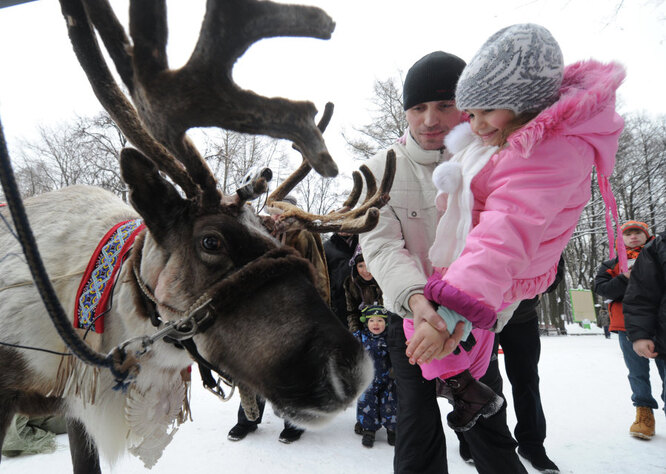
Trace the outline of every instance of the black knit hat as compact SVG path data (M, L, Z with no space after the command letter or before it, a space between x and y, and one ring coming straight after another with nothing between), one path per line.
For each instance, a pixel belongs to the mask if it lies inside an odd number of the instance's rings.
M456 83L466 64L462 59L454 55L440 51L435 51L421 58L409 70L404 81L403 92L403 105L405 110L424 102L447 100L454 100L455 96Z

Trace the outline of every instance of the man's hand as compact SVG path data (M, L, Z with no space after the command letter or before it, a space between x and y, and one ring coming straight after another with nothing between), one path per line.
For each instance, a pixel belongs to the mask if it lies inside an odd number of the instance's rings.
M408 303L414 318L414 325L416 330L422 321L425 320L433 327L439 331L445 331L448 329L445 323L442 319L436 312L432 303L422 294L413 294L409 299Z
M449 332L443 320L436 312L431 302L425 298L423 294L415 294L410 297L409 304L414 316L414 325L415 331L413 336L407 343L406 354L412 364L428 363L433 359L440 359L453 352L460 342L463 334L464 326L462 322L457 324L453 334Z
M649 339L640 339L633 342L633 348L636 353L640 356L647 358L656 358L658 355L658 353L654 352L655 347L653 341Z

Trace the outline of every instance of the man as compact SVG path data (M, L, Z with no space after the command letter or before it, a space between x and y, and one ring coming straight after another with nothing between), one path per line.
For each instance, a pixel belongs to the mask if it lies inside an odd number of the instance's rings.
M544 444L546 433L546 420L540 396L538 366L541 349L537 308L541 297L536 297L521 302L506 325L497 336L503 349L506 374L511 384L514 409L517 421L514 431L515 437L519 445L518 453L530 461L534 468L542 472L555 473L559 472L557 465L547 456ZM550 293L555 290L564 277L564 259L560 257L555 280L545 292Z
M662 401L666 412L666 230L656 237L651 243L647 244L636 260L623 301L623 306L627 336L632 343L634 351L637 355L646 360L654 359L662 382Z
M432 172L438 164L449 159L451 155L444 149L443 141L448 132L462 120L462 113L455 108L454 95L457 80L465 65L464 61L453 55L439 51L424 56L410 68L404 82L403 103L409 128L404 144L398 143L392 147L396 154L396 173L389 204L381 209L379 223L372 231L360 235L360 242L366 260L384 293L384 303L394 314L390 320L388 343L398 389L398 418L394 465L395 473L448 473L444 434L436 394L436 383L423 378L419 367L407 357L401 317L413 318L416 331L422 325L431 325L440 332L441 344L435 356L440 358L454 350L462 335L462 323L456 328L447 328L423 293L427 279L433 270L427 255L435 236L436 227L441 215L435 206L436 189L432 182ZM476 422L476 426L464 434L478 471L484 473L526 473L515 452L516 445L506 425L506 410L505 405L496 416ZM482 381L501 394L501 379L495 357ZM382 151L368 161L367 165L377 177L383 175L386 151Z
M623 310L623 301L632 273L632 265L636 260L646 244L653 239L645 222L631 220L624 223L621 227L623 240L626 250L627 259L630 265L628 270L623 273L619 267L619 257L603 262L598 269L594 282L594 292L610 300L609 308L610 318L610 331L618 333L618 340L628 372L628 377L632 394L631 399L633 404L636 408L636 417L629 430L630 435L639 438L649 440L655 435L655 423L653 410L658 408L657 402L652 395L651 383L649 373L649 358L645 358L635 352L632 343L627 334Z
M341 322L346 326L347 324L347 316L346 299L344 286L344 282L350 275L351 271L350 260L354 255L358 242L358 236L354 234L339 233L335 233L323 244L329 273L330 287L331 308Z

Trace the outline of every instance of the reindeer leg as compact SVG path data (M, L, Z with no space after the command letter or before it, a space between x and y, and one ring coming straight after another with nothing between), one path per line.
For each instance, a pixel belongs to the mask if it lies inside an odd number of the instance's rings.
M94 443L87 433L86 429L80 421L69 418L67 420L67 430L68 434L74 474L101 474L101 471L97 449Z
M1 399L0 404L0 448L2 447L7 430L15 414L15 407L9 401L5 399ZM0 453L0 463L1 461L1 451Z

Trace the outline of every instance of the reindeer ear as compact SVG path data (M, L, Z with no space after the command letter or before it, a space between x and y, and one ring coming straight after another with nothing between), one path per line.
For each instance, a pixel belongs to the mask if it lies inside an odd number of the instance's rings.
M172 229L177 217L187 209L187 201L181 197L175 187L161 176L156 165L138 150L130 148L125 148L121 151L120 160L121 176L130 189L130 202L143 218L146 224L158 241L160 235L165 235Z

